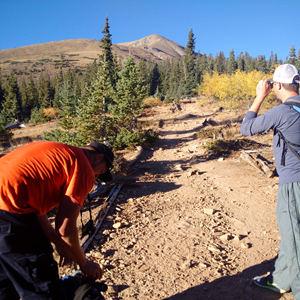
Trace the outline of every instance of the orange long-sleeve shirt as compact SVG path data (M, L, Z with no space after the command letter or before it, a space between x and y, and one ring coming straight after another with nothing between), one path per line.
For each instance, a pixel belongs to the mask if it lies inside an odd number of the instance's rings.
M95 177L93 170L83 150L77 147L70 146L54 142L35 142L19 148L0 158L0 209L21 214L35 212L39 215L43 215L59 204L63 195L71 196L79 205L82 205L86 196L92 188Z

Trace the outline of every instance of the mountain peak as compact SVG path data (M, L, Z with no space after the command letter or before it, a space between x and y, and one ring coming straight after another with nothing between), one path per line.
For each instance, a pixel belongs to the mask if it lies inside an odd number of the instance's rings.
M151 34L153 35L150 35L135 41L122 43L117 44L117 45L124 46L131 48L139 48L144 50L145 51L155 55L163 59L165 59L167 54L172 56L175 57L180 57L185 54L184 53L184 47L179 44L168 39L160 35L156 34Z

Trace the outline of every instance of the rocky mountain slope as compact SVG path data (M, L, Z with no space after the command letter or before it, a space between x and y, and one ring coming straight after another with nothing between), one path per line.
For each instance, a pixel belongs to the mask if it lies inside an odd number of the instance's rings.
M4 78L13 69L18 76L27 75L31 72L36 79L41 72L48 72L51 77L55 76L61 69L65 72L69 67L76 68L80 71L84 71L87 64L91 64L94 60L98 58L102 51L100 47L102 41L90 39L72 39L70 40L58 41L15 48L3 50L0 50L0 70ZM116 52L122 63L128 56L129 52L135 59L137 63L141 57L148 61L156 61L160 63L167 59L175 57L181 57L184 53L184 47L168 39L156 34L154 34L133 42L123 43L113 45L113 52Z
M117 44L123 47L127 47L134 51L136 49L142 49L146 52L151 54L163 60L169 59L171 55L171 57L181 57L184 53L184 47L176 43L157 34L151 35L136 41Z

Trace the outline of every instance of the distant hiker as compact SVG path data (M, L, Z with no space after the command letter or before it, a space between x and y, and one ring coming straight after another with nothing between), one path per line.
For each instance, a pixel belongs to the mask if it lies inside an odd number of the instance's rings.
M295 66L288 64L283 64L276 69L273 78L269 80L260 80L256 88L256 97L250 109L247 113L240 128L241 133L247 135L252 135L274 129L273 142L273 146L276 168L279 175L279 184L277 196L277 204L276 213L279 230L281 238L278 258L276 260L272 272L267 276L258 276L254 278L254 282L259 286L281 293L287 292L291 289L295 299L300 299L300 157L298 153L300 153L300 107L299 84L300 80L299 71ZM260 107L266 97L270 92L272 87L277 98L284 103L271 109L263 115L257 116Z
M92 188L96 177L105 182L112 181L112 176L110 172L114 156L110 149L105 145L94 142L81 148L53 142L42 141L29 144L19 148L0 158L0 299L58 299L59 287L58 267L52 255L53 251L50 241L54 243L57 251L60 255L60 266L75 261L87 276L94 279L100 279L103 273L99 265L87 259L80 245L76 223L77 218L85 198ZM55 221L55 229L51 226L46 213L58 205Z

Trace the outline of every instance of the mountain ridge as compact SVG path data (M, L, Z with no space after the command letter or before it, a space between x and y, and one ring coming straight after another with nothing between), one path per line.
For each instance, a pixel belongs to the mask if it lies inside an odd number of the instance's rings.
M92 63L102 52L100 40L92 39L69 39L71 40L56 41L19 47L10 49L0 50L0 70L3 77L7 77L12 69L17 76L27 75L31 72L36 79L41 72L48 72L50 77L54 77L61 69L64 71L71 67L76 68L80 71L84 71L87 65ZM171 59L176 57L180 58L184 53L184 47L172 41L157 34L154 34L135 41L115 44L112 45L113 54L116 52L121 63L131 54L137 63L142 58L147 61L155 61L159 64L168 59Z
M157 34L153 34L151 35L135 41L116 44L119 45L123 45L132 48L141 48L147 52L152 53L157 56L163 59L167 57L163 54L165 54L180 58L184 53L184 47L177 43Z

